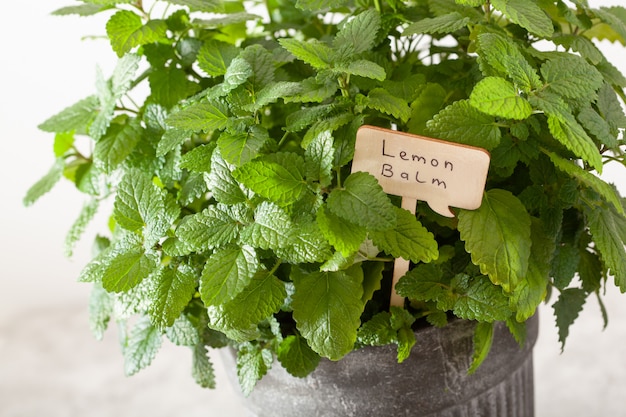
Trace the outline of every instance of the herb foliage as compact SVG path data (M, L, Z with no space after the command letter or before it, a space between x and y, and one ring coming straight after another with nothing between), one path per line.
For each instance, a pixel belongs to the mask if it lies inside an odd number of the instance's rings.
M126 373L133 374L151 363L164 337L193 351L193 376L202 387L216 384L207 349L231 345L238 350L237 373L247 394L277 359L292 374L301 378L315 368L321 356L337 360L361 345L398 344L398 361L405 360L415 340L411 327L418 319L443 327L450 315L478 321L473 371L488 354L494 321L505 321L518 340L523 341L523 324L544 300L552 299L562 344L588 295L600 298L610 276L623 293L626 289L626 221L622 196L598 176L607 162L625 164L623 130L626 119L619 100L625 98L626 79L595 46L600 39L626 44L626 8L594 8L585 0L303 0L233 1L163 0L145 5L141 0L84 0L56 11L55 15L107 13L106 35L119 60L110 77L97 73L94 93L41 123L40 129L54 134L54 162L49 172L27 192L24 202L29 206L65 177L87 196L85 206L66 238L69 255L104 199L114 199L109 237L97 237L98 252L79 278L94 285L91 307L93 332L100 338L111 319L120 324ZM386 195L371 174L350 172L356 129L365 123L486 148L493 156L482 206L475 211L457 210L457 219L442 218L420 203L416 217L399 207L399 199ZM406 308L388 307L389 274L394 256L412 260L413 266L396 287L407 300ZM144 98L134 96L136 89L148 87ZM90 153L77 150L86 140Z

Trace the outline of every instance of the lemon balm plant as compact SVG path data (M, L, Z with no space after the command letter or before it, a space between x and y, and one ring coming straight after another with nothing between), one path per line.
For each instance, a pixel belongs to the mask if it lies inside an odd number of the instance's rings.
M626 292L626 224L623 201L616 188L598 177L606 163L624 164L624 141L620 131L626 124L620 100L625 98L626 79L596 46L601 39L626 44L626 9L595 7L586 0L274 0L241 2L222 0L85 0L56 11L55 15L108 13L105 34L119 60L110 78L98 72L93 93L42 123L40 129L54 134L55 163L47 175L27 192L24 203L31 204L64 177L86 196L86 204L66 237L69 252L104 201L113 201L108 236L96 237L97 254L80 275L80 281L92 283L91 328L100 338L111 320L119 324L127 374L133 374L151 363L164 338L193 349L193 376L201 386L212 387L215 381L207 349L230 346L237 350L237 373L244 392L248 394L276 360L290 373L301 378L314 370L322 356L335 361L361 346L395 344L399 363L406 359L415 341L414 326L423 322L442 327L453 317L476 321L473 371L488 354L495 322L504 322L520 343L524 338L524 324L544 301L552 300L561 343L589 295L600 299L604 287L613 283ZM401 208L399 198L385 194L371 174L350 171L357 128L367 124L479 147L491 152L491 164L481 207L475 210L454 209L455 218L441 217L420 202L416 216ZM395 286L406 300L403 307L389 306L393 259L411 259L411 269Z

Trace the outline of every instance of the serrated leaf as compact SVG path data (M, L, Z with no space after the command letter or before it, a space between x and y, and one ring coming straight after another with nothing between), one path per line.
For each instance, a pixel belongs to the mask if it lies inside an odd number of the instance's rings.
M213 153L211 160L211 171L206 177L207 184L215 199L225 204L235 204L247 201L247 199L239 185L234 179L230 168L228 164L222 157L218 147Z
M353 56L372 49L374 45L381 23L381 18L379 12L374 9L369 9L357 15L353 18L347 21L341 28L333 40L333 48L340 59L349 59Z
M182 69L176 68L165 68L150 73L148 77L150 85L151 94L151 98L154 102L163 106L168 109L173 107L186 98L197 92L201 86L189 80L186 73Z
M229 328L245 330L249 328L255 327L261 322L280 310L280 308L285 302L287 295L287 291L284 283L266 270L259 270L252 278L249 283L237 296L227 303L218 307L224 317L222 326L227 325Z
M192 371L192 375L196 383L203 388L215 388L215 374L213 365L209 357L207 349L203 343L200 343L195 346L193 350Z
M470 145L484 148L488 150L494 149L500 142L501 136L501 132L494 118L481 112L473 107L468 100L460 100L450 105L434 116L432 120L427 123L426 128L427 133L438 138L458 143Z
M146 247L149 247L162 237L172 223L168 221L163 193L152 181L150 176L137 170L132 170L127 172L118 187L114 207L113 217L120 226L130 231L137 231L142 230Z
M84 205L78 217L72 225L66 236L65 243L65 250L66 256L71 257L73 254L74 245L79 241L88 225L94 217L99 206L99 200L95 199L92 199Z
M232 242L238 235L242 225L235 219L230 216L225 207L218 205L209 207L200 213L185 217L176 230L176 236L185 243L188 249L193 251L200 252L224 246Z
M247 396L251 393L257 383L267 372L270 368L273 361L273 355L270 350L249 344L245 347L239 349L237 357L237 376L243 395Z
M274 58L270 52L262 46L258 44L252 44L243 50L240 57L246 60L250 66L252 71L252 75L248 79L253 91L259 91L274 81L275 77L275 71Z
M190 10L195 11L211 13L217 13L224 12L224 5L222 0L167 0L168 3L170 3L184 6L189 7Z
M326 261L332 254L330 246L325 238L316 222L310 221L302 221L292 225L298 233L294 233L288 244L281 248L275 249L276 254L286 262L295 264L321 262Z
M350 175L346 180L343 187L334 189L330 194L327 200L328 207L332 213L344 219L373 231L381 231L395 227L397 219L395 208L375 178L370 174L363 172L357 172Z
M258 194L278 204L289 204L299 200L307 189L307 185L304 179L304 160L298 155L294 153L280 153L267 157L263 157L249 162L236 169L233 173L233 177L248 188Z
M321 231L329 242L344 256L348 256L358 250L361 244L365 241L367 234L365 227L355 225L355 224L335 215L325 208L321 208L317 213L317 221Z
M493 283L502 286L507 293L513 291L519 282L524 279L528 269L531 244L531 220L523 205L514 195L507 191L499 189L492 189L485 193L481 207L474 211L462 210L459 215L458 229L465 244L466 249L471 255L472 261L480 267L482 273L488 275Z
M267 105L275 102L279 99L292 96L298 94L301 90L301 86L299 82L278 81L278 82L269 83L256 94L254 102L250 105L244 106L243 109L249 111L255 112Z
M560 343L562 351L569 333L569 328L577 318L586 300L586 294L584 290L577 288L572 288L561 291L559 298L552 306L556 317L556 322L558 329Z
M283 367L292 375L296 377L303 378L312 372L317 366L320 360L320 356L309 347L305 339L299 336L292 335L285 338L278 347L277 358Z
M149 314L152 324L159 329L164 329L174 325L175 320L179 318L181 314L192 298L194 294L197 282L194 270L186 265L182 264L175 267L161 268L154 276L155 285L150 304Z
M102 285L107 291L120 293L128 291L139 285L142 281L155 271L157 267L156 256L147 254L143 248L135 248L125 251L123 251L107 259L101 267L102 275Z
M113 49L119 57L121 57L135 47L158 41L165 37L167 28L165 21L153 19L149 21L144 25L140 16L133 12L125 10L120 10L110 18L106 25L106 30Z
M541 7L532 0L492 0L491 5L501 12L511 21L526 29L530 32L540 37L547 38L551 37L554 31L552 21Z
M520 282L511 297L511 306L516 310L516 320L519 322L524 322L535 314L538 307L545 298L550 278L551 260L555 250L555 244L553 239L548 236L541 223L534 218L531 227L531 234L532 244L530 258L534 261L530 262L525 279Z
M165 155L174 149L186 140L190 139L193 132L191 130L185 129L168 128L163 134L157 146L156 152L156 156L160 157Z
M280 45L288 51L298 59L303 61L308 64L317 69L324 69L329 68L332 61L332 57L333 51L328 45L316 39L311 39L305 42L294 38L281 38L279 41Z
M102 340L105 332L107 330L110 319L113 314L113 296L102 287L101 283L95 282L92 288L89 300L89 327L96 340Z
M265 145L269 142L270 138L266 130L256 127L245 133L236 133L232 134L227 132L222 133L218 139L217 145L220 149L222 157L229 163L237 167L241 166L249 162L259 156Z
M619 130L626 127L626 116L614 90L608 83L604 83L598 92L597 108L600 114L609 125L611 130L611 134L616 139L619 134Z
M110 173L118 167L132 152L142 138L143 130L138 119L132 119L126 123L120 124L114 123L103 137L98 140L94 149L93 158L98 167L106 173Z
M200 293L203 303L207 306L224 304L231 300L242 291L248 285L260 266L255 250L247 245L243 247L232 247L226 248L214 253L205 264L200 280Z
M197 56L198 65L204 72L213 77L217 77L226 74L227 70L231 63L239 54L241 49L231 44L214 40L210 40L204 43Z
M337 83L329 81L323 81L319 82L315 77L310 77L300 82L301 91L300 92L289 97L284 98L285 103L298 102L306 103L311 102L320 103L334 95L338 88Z
M464 319L475 320L481 322L505 321L510 316L512 312L509 306L509 299L503 294L502 288L495 286L487 277L479 276L469 280L467 287L464 283L461 288L456 290L461 293L454 306L453 311L456 316Z
M518 120L529 118L533 111L532 107L529 102L519 95L519 93L513 84L502 78L498 77L486 77L475 85L470 96L470 104L482 112L493 116Z
M186 130L190 130L196 132L207 132L224 129L227 125L229 117L229 113L227 105L220 101L207 101L193 104L177 112L171 114L166 121L169 126L179 129Z
M165 329L166 336L172 343L178 346L186 346L193 347L200 343L201 339L197 328L188 315L183 313L174 320L171 326Z
M559 170L578 180L583 185L590 188L603 197L607 202L611 203L617 212L624 215L624 208L622 205L620 196L615 188L605 182L600 178L590 172L586 171L579 166L567 160L562 158L556 154L548 151L547 153L555 167Z
M37 127L46 132L68 132L72 131L83 132L87 131L87 128L95 117L99 108L99 99L95 96L90 96L66 108L57 114L49 118Z
M211 168L211 161L215 146L212 142L208 144L199 145L183 155L182 155L180 163L181 168L196 172L210 172Z
M457 295L452 292L449 279L445 278L441 269L438 265L430 263L428 264L421 264L412 269L399 280L395 287L398 294L413 300L422 301L433 301L437 302L437 308L443 311L452 310L457 299Z
M396 97L384 89L382 88L375 88L369 92L367 96L364 100L364 105L371 108L392 116L404 122L408 120L411 115L411 110L407 102L401 98Z
M377 314L361 326L358 331L358 342L365 345L374 346L382 346L393 343L397 340L397 332L391 325L391 313L384 311Z
M468 371L468 374L472 374L476 371L486 358L491 348L493 340L494 327L493 323L486 323L478 323L474 331L472 363Z
M263 201L256 209L254 215L254 222L246 227L241 233L240 240L252 246L263 249L274 249L286 247L290 244L294 232L291 220L285 211L274 203Z
M333 132L350 123L356 123L360 118L355 118L354 114L348 110L326 118L322 118L311 126L307 131L302 140L301 145L305 150L313 140L320 134L325 131L329 131ZM352 153L353 149L351 149Z
M594 136L603 144L610 148L615 148L617 145L617 137L611 132L611 128L608 122L590 105L589 105L580 110L576 118L579 121L583 128Z
M296 7L303 10L314 11L319 11L325 9L341 7L347 3L347 0L296 0Z
M555 139L556 139L568 149L588 163L599 172L601 173L603 168L602 157L598 149L593 141L570 113L561 113L559 114L548 114L548 123L549 129Z
M124 362L125 372L127 376L133 375L150 365L161 346L162 342L162 337L160 331L151 324L150 320L146 317L142 317L135 325L130 333L127 346L123 349L124 357Z
M520 88L527 93L535 89L543 88L543 84L534 67L530 65L520 51L519 47L509 38L495 33L483 33L478 35L479 62L481 69L486 75L498 75L509 78ZM494 74L489 69L485 68L485 64L497 72Z
M434 238L433 234L423 227L413 214L407 210L396 208L397 222L393 229L382 231L371 231L370 236L376 246L395 257L410 260L415 263L422 262L428 263L438 257L438 245Z
M293 269L291 276L294 282L295 290L292 303L293 313L297 328L313 350L319 354L332 360L338 360L353 349L356 338L357 330L360 325L360 317L363 311L363 305L361 301L363 273L358 265L346 271L307 273L298 269Z
M455 11L455 12L450 13L431 18L425 18L411 24L402 32L402 36L408 36L414 34L450 34L465 27L470 22L470 18L462 16L461 14Z
M578 98L584 98L588 99L596 96L597 91L603 84L603 78L601 74L597 69L582 58L572 54L568 54L554 59L549 60L541 66L541 73L549 89L561 96L575 99Z
M604 263L614 277L616 284L622 292L626 292L626 250L624 246L626 243L626 234L624 224L624 216L612 210L602 210L588 207L585 213L587 217L590 231L596 246L599 250L602 256Z
M82 4L80 5L72 6L68 6L57 9L51 13L51 15L60 16L72 15L85 16L90 16L110 8L105 6L96 4Z
M333 67L333 71L369 78L381 81L385 80L386 76L386 72L384 68L377 64L371 61L363 59L346 62L348 63L338 63Z
M305 151L306 177L308 181L318 181L321 187L328 187L332 181L332 173L335 151L333 144L335 143L331 132L326 131L319 134L308 146Z
M23 198L23 204L26 206L30 206L45 194L51 190L62 177L65 166L65 162L63 158L57 158L54 164L47 173L47 174L30 187Z

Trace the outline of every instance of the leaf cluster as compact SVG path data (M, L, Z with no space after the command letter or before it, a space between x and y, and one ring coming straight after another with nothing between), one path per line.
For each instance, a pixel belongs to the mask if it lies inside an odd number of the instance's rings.
M584 1L521 0L517 1L277 0L245 2L181 0L154 1L86 0L54 12L59 15L107 13L106 37L120 60L109 78L98 71L94 93L41 123L40 129L54 134L54 165L28 192L23 202L32 204L64 177L88 198L66 241L68 254L104 200L113 200L109 237L97 237L97 253L79 278L94 285L91 303L93 332L100 338L112 318L121 325L127 374L133 374L151 363L164 337L192 349L193 375L200 385L212 388L215 376L206 349L230 346L238 351L237 370L243 391L249 393L277 359L291 374L302 378L315 368L321 356L336 360L362 345L397 344L399 362L407 358L415 341L412 328L422 320L441 327L452 317L478 321L473 371L487 355L494 321L504 321L522 343L525 321L552 295L561 343L589 294L599 297L610 276L626 292L626 221L622 196L599 176L608 162L624 165L624 92L626 79L595 46L602 39L626 43L626 8L592 8ZM419 203L416 217L400 207L399 198L387 195L371 174L350 171L356 131L364 123L485 148L491 152L491 166L481 207L474 211L456 210L456 219L445 219ZM413 266L395 288L408 299L404 308L388 307L389 277L394 257L410 260ZM149 92L139 100L134 94L143 87Z

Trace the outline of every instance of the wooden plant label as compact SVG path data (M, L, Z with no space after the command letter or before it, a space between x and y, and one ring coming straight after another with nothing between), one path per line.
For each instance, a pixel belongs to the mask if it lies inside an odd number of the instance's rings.
M490 159L489 153L483 149L370 126L362 126L357 133L352 172L362 171L367 172L376 177L386 193L427 202L434 211L444 216L455 217L449 206L467 209L477 209L481 205Z
M363 171L375 176L386 193L401 196L403 208L415 214L417 200L426 201L435 212L448 217L454 217L454 213L450 210L450 206L472 210L480 207L485 186L490 160L490 154L483 149L395 131L371 126L362 126L357 132L352 172ZM390 302L391 306L402 306L405 300L395 292L395 284L409 270L409 261L398 257L394 262L393 289Z

